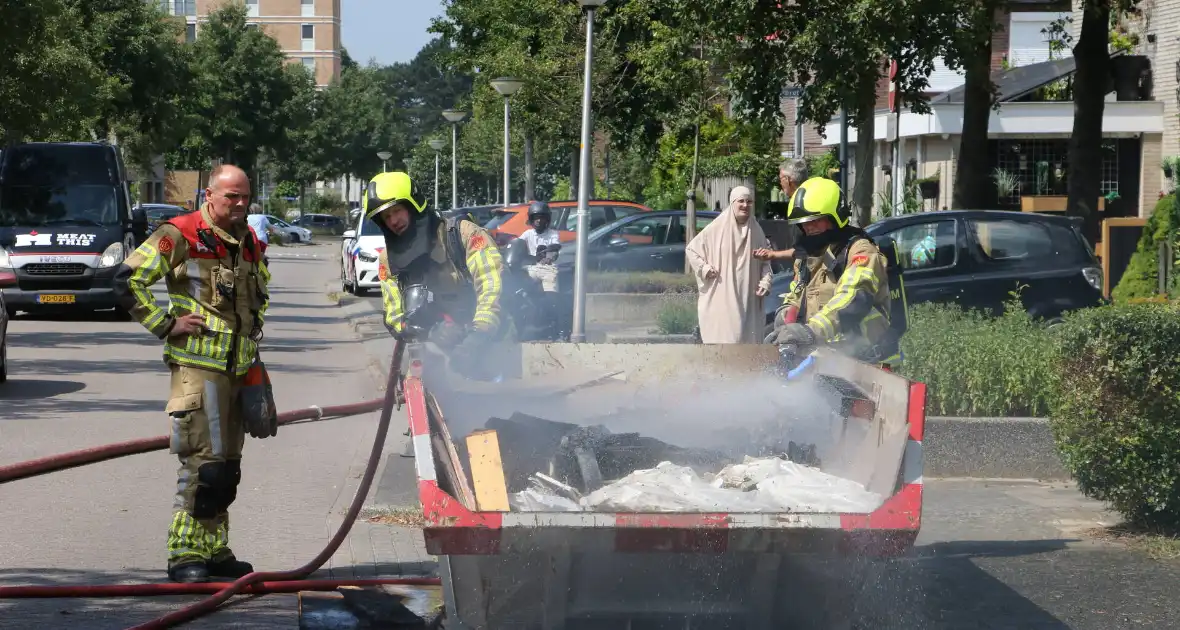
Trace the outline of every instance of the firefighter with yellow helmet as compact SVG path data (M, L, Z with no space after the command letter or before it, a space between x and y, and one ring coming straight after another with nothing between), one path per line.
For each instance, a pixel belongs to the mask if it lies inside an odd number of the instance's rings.
M884 251L862 230L852 225L843 193L836 181L814 176L800 185L789 201L788 220L803 231L796 248L807 255L797 255L794 265L794 278L784 302L775 314L775 330L766 340L784 346L794 346L798 357L819 345L830 345L854 358L875 363L890 363L899 359L898 342L905 326L904 294L895 265L889 263L892 247ZM895 305L891 292L898 298Z
M443 321L431 330L429 339L451 354L452 364L459 370L478 362L486 344L501 336L502 259L498 249L489 233L466 216L446 219L427 207L426 201L418 195L409 175L403 172L388 172L377 175L369 182L363 204L366 219L374 221L384 235L385 247L379 254L379 274L385 325L394 336L404 333L407 323L406 302L407 290L430 292L432 308L437 310Z

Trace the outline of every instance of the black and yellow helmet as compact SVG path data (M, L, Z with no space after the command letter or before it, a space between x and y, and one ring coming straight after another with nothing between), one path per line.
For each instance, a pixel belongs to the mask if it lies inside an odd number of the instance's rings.
M406 172L385 172L377 175L370 180L363 203L363 209L366 219L372 219L385 210L401 202L415 209L420 213L426 209L426 201L419 198L415 193L413 182Z
M788 205L787 218L789 223L798 224L826 217L830 218L838 229L848 225L850 217L841 189L836 181L821 177L814 177L803 182L795 192Z

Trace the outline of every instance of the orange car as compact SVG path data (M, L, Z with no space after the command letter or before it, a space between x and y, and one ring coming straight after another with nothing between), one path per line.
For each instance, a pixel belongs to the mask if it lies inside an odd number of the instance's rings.
M489 229L498 244L503 245L522 234L530 227L527 222L527 212L528 204L516 204L496 211L497 218L492 219ZM591 200L589 204L589 226L592 230L621 218L641 212L650 212L651 208L633 202L601 200ZM560 242L573 242L576 238L577 216L577 201L553 201L548 203L553 216L551 225L559 231Z

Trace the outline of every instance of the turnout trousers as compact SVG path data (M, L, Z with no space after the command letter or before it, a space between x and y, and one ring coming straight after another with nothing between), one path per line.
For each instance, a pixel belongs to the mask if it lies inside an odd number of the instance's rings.
M167 541L169 567L195 562L224 561L234 557L229 545L229 527L228 508L234 502L241 476L241 459L245 436L239 401L242 380L217 372L171 363L171 391L166 410L171 422L170 452L178 456L180 464L174 510Z

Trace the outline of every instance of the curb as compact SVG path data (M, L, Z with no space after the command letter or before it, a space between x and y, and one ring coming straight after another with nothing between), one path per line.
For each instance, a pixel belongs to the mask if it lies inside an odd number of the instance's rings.
M1061 463L1047 418L972 418L931 416L926 419L924 446L924 476L934 478L959 477L1061 481L1070 480L1071 476ZM379 321L373 320L379 313L379 302L342 294L339 304L350 325L360 338L378 382L384 383L389 356L392 352L393 341ZM624 333L605 334L607 343L690 343L691 335L639 335Z

